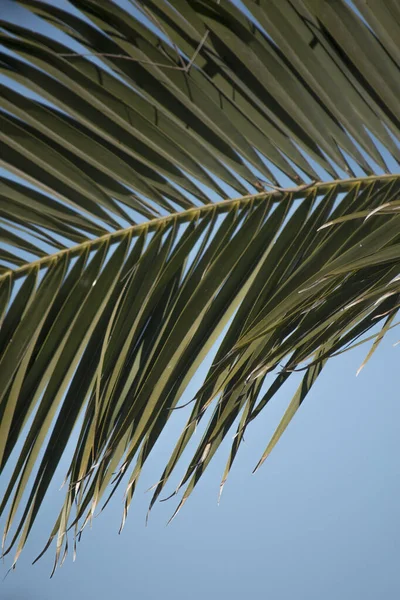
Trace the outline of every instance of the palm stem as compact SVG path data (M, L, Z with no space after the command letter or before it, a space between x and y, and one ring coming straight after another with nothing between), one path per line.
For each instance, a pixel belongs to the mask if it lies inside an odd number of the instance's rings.
M88 240L77 245L43 257L35 261L25 264L18 268L5 271L0 277L0 281L12 274L14 279L19 278L35 267L43 268L54 262L67 253L70 257L81 254L86 247L93 249L106 242L112 245L129 233L135 238L143 231L153 231L174 221L180 223L189 222L206 214L211 211L215 211L220 214L228 213L234 206L244 206L251 202L257 203L267 200L277 202L281 200L289 193L298 199L304 197L305 191L300 187L286 188L285 192L278 191L266 192L260 192L205 205L200 207L194 207L178 213L174 213L125 228L105 234L97 238ZM389 181L399 179L400 174L387 174L373 176L334 180L323 182L317 182L306 190L306 195L314 192L318 195L328 192L332 187L337 186L339 192L347 191L354 185L358 184L363 187L376 181Z

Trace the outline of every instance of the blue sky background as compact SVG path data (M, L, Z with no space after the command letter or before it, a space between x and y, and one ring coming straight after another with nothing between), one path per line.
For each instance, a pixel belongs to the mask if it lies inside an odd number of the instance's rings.
M174 499L156 506L145 528L145 518L150 497L145 490L156 482L187 413L180 411L158 444L144 472L123 533L118 535L122 509L122 488L91 529L85 530L75 563L69 558L49 581L53 560L52 548L35 566L30 565L46 541L63 493L59 490L68 461L64 461L31 537L14 571L0 581L0 599L5 600L50 600L133 597L143 599L170 598L179 599L252 598L323 600L375 599L396 600L400 597L400 576L398 570L400 551L400 438L399 434L400 410L397 389L399 347L392 346L400 337L400 330L394 329L386 338L381 348L356 379L355 374L369 349L366 345L331 360L282 439L260 471L252 477L251 472L256 464L296 387L296 382L290 383L263 414L251 425L218 507L217 500L219 484L228 454L230 439L224 444L199 485L177 518L166 528L166 523L177 504ZM4 577L10 564L8 558L0 569L0 577ZM5 10L14 10L10 1L0 0ZM195 380L199 383L207 370L202 369Z

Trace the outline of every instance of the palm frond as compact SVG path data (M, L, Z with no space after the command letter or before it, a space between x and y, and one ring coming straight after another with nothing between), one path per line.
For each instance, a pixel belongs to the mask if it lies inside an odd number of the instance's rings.
M4 554L16 546L15 563L26 542L69 440L79 423L78 439L67 474L65 498L48 543L56 538L56 563L63 558L70 528L76 541L96 510L125 482L125 519L144 463L188 389L192 399L188 421L155 487L150 509L159 498L200 421L210 419L174 494L184 489L176 513L187 499L235 422L237 428L221 487L221 492L247 428L295 371L304 371L303 379L257 468L271 452L329 358L369 338L374 341L367 361L394 322L400 299L400 177L386 166L399 160L399 59L396 41L400 22L387 4L355 2L360 14L342 0L244 0L240 8L233 2L182 0L178 3L131 1L131 11L110 0L72 0L73 10L37 0L24 0L20 3L41 18L36 28L0 19L0 137L1 141L0 216L3 245L0 251L0 469L10 463L17 444L22 442L0 508L5 517ZM191 380L211 350L216 354L200 388L192 391Z

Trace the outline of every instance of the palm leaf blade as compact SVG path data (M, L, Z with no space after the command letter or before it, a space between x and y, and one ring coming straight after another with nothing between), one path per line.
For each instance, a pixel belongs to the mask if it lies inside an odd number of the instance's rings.
M152 451L182 402L194 401L185 426L155 488L150 509L168 485L200 422L204 431L172 496L185 488L174 517L190 495L234 424L238 424L221 485L221 492L248 427L297 369L305 372L299 388L257 466L262 464L282 435L329 358L365 341L363 336L380 324L366 363L395 322L400 292L399 175L390 172L399 157L397 25L380 2L356 2L371 30L345 0L244 0L245 13L232 1L181 0L176 7L167 2L132 2L124 9L114 0L73 0L74 12L40 0L19 2L43 20L39 31L1 19L0 110L1 163L7 171L0 173L0 352L0 465L9 466L16 444L24 437L0 506L5 519L5 554L16 545L16 561L25 544L69 441L77 437L66 478L65 498L48 543L56 538L56 565L65 559L69 530L77 540L101 502L105 505L124 480L126 486L123 525L139 478ZM192 379L210 353L213 361L197 390L191 387ZM61 42L48 32L62 31ZM281 187L289 179L297 185Z

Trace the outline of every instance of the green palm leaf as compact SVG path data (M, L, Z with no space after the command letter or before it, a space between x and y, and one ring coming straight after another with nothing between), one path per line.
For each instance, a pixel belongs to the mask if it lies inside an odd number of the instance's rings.
M0 459L1 469L12 463L15 447L21 443L0 507L5 520L4 554L16 546L16 561L26 541L72 434L78 437L66 477L65 498L48 543L56 538L56 566L68 547L68 530L76 540L99 506L103 506L123 481L125 486L124 523L142 467L186 391L192 399L186 425L155 487L150 507L159 499L200 420L209 418L202 437L173 495L184 489L176 513L189 496L234 423L237 427L221 486L221 492L247 428L295 371L304 371L301 384L257 466L270 454L329 358L367 339L374 340L367 361L394 322L399 305L400 225L399 202L400 178L395 172L399 157L399 16L390 2L356 2L358 13L343 0L246 0L242 3L196 0L131 2L130 11L112 0L72 0L73 10L37 0L19 2L40 19L34 28L6 19L0 20L0 127L2 171L0 175ZM215 356L199 390L189 384L210 351Z

